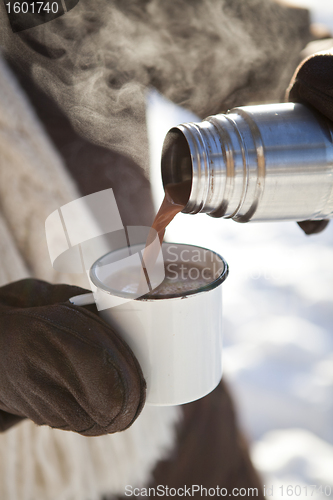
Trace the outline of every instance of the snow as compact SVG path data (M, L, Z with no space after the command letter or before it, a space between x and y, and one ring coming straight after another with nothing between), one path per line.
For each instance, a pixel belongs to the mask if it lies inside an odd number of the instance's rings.
M231 387L241 425L251 444L252 458L265 483L267 498L281 499L285 497L323 499L333 493L333 221L322 234L306 236L295 223L258 223L238 224L234 221L211 218L205 215L192 215L179 214L167 230L167 241L195 244L209 248L223 255L230 265L230 274L223 286L224 328L224 376ZM163 197L163 189L160 176L160 151L166 133L173 125L188 121L198 121L196 117L165 100L152 90L148 97L147 114L155 204L157 208ZM333 2L329 0L294 0L294 3L313 6L313 20L329 23L333 33ZM291 484L290 495L285 490Z

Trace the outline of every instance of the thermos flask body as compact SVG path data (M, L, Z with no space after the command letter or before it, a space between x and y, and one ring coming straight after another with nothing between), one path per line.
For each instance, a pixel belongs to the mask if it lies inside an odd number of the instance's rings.
M201 123L189 123L180 125L170 130L165 139L162 157L162 177L164 185L191 180L191 188L188 200L183 212L191 214L206 213L214 217L231 218L239 222L257 221L316 220L333 217L333 140L332 123L306 105L291 103L259 105L234 108L227 113L209 117Z

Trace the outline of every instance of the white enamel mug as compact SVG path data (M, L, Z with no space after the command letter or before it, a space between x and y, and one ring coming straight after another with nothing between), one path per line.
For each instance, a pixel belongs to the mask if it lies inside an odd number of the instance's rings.
M228 274L228 266L224 259L216 253L201 247L181 244L163 243L162 252L165 266L172 265L175 261L209 270L213 277L212 281L199 288L185 292L147 298L143 297L131 299L131 293L113 289L105 283L109 278L110 270L115 262L123 262L128 256L128 248L111 252L98 259L90 269L90 278L95 301L100 314L126 341L139 361L147 384L147 405L179 405L199 399L212 391L220 382L222 375L222 285ZM84 296L77 296L71 301L83 306ZM132 251L140 253L143 245L138 245L136 250L133 246Z

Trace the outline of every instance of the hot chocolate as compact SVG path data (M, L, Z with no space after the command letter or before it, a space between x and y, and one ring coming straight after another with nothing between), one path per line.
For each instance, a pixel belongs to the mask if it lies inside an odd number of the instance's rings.
M186 295L187 292L198 290L212 282L214 278L213 272L211 268L200 266L196 264L180 262L167 263L165 266L165 278L159 286L155 288L146 296L157 297L162 297L170 295Z
M157 232L161 243L162 243L166 228L176 215L183 210L187 202L191 186L191 181L186 181L176 184L168 184L165 188L165 195L160 208L153 222L152 228Z
M143 259L147 267L154 266L158 256L158 247L154 247L148 248L154 239L157 231L160 244L162 244L166 228L176 215L183 210L187 202L191 188L191 181L189 180L178 183L165 185L165 195L162 203L156 215L146 242L146 247L143 255ZM144 272L142 272L141 279L141 286L144 286L146 277Z
M192 292L198 290L215 280L215 274L213 268L187 262L178 261L176 262L167 262L165 265L165 278L161 284L144 296L146 298L152 297L157 298L173 295L186 295L187 292ZM138 277L140 273L140 269L135 267L129 267L115 273L111 276L104 280L104 284L116 292L133 294L137 294L139 288Z

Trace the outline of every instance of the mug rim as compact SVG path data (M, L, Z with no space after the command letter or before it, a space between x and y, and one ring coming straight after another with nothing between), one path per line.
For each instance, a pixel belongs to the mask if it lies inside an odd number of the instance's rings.
M151 301L169 299L182 299L185 297L195 295L213 290L225 281L229 273L229 266L225 259L218 253L213 250L197 245L184 243L162 242L162 246L167 245L185 246L207 251L217 256L223 262L223 270L219 276L206 285L203 285L198 288L184 292L175 293L158 296L151 296L149 292L139 297L133 298L133 294L129 292L121 292L108 287L101 281L99 279L96 274L96 269L99 262L108 255L118 251L125 250L129 247L118 248L119 249L108 252L97 259L92 265L89 272L90 279L95 286L110 295L126 299L129 299L143 302L146 301ZM133 245L133 247L138 246L142 247L142 243L141 244Z

